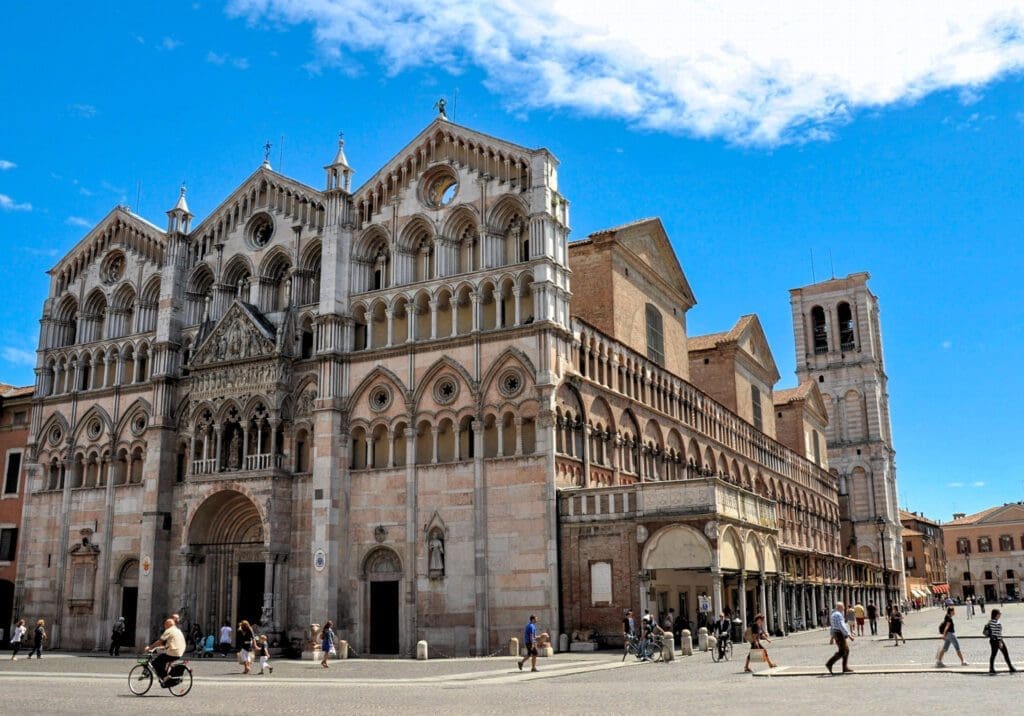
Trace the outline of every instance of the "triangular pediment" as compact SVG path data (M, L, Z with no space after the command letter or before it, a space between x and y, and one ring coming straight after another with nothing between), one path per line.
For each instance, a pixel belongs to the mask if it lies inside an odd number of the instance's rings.
M651 272L675 291L688 308L696 304L696 299L661 220L655 217L635 221L627 224L596 232L587 238L597 244L612 240L630 253Z
M773 384L779 380L780 376L769 344L761 324L757 316L752 313L741 318L730 333L730 337L736 341L738 347L753 361L764 370L767 375L771 377L770 383Z
M52 275L60 273L71 266L76 272L103 259L107 253L114 249L126 250L155 265L159 266L163 264L166 235L163 231L123 206L118 206L113 209L101 220L48 272Z
M267 210L266 190L270 187L318 205L323 205L323 194L314 188L279 173L265 165L260 167L248 177L206 217L191 232L190 236L201 236L208 228L228 219L238 208L238 216L231 218L243 224L252 214Z
M548 153L543 149L533 150L454 123L445 119L436 118L405 146L363 183L353 194L356 205L377 191L400 192L426 170L439 163L458 163L487 174L496 174L506 163L520 163L529 168L531 156L539 152Z
M196 349L191 361L192 368L201 368L208 365L272 357L277 353L276 330L260 315L256 309L243 302L236 299L217 323Z
M1024 522L1024 505L1017 503L1011 503L995 509L989 512L975 522L976 525L993 525Z

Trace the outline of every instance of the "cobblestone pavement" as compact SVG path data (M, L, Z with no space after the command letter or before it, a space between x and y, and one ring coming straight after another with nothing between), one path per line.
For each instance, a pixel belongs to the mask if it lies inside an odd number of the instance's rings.
M192 692L180 700L157 688L141 700L127 691L127 674L135 658L47 653L42 660L0 660L0 700L6 713L136 713L143 711L206 713L298 713L339 709L371 712L518 713L540 709L554 713L624 713L636 711L677 713L698 708L703 713L734 713L743 708L786 710L795 713L863 714L872 708L917 713L954 708L1011 710L1024 682L1024 676L1008 675L1003 664L998 677L987 676L988 641L980 633L985 620L980 614L971 621L958 614L957 628L969 666L961 668L955 654L946 654L947 668L934 668L942 610L932 609L909 615L904 628L908 643L896 647L882 636L858 638L852 645L850 663L856 674L829 677L822 665L832 652L826 630L808 631L775 640L768 648L779 669L754 664L756 679L742 672L746 650L737 645L734 661L715 664L706 652L660 664L640 664L631 659L623 662L619 653L567 654L539 660L539 673L519 672L512 657L428 661L357 659L335 662L328 671L311 662L276 660L274 674L245 676L230 658L192 660L196 680ZM1011 657L1024 668L1024 605L1006 605L1003 621Z

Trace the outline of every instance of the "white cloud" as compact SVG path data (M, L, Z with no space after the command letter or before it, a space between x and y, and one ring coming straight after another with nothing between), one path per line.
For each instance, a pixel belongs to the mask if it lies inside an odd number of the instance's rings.
M0 210L7 211L32 211L32 205L26 202L20 203L16 202L9 196L5 194L0 194Z
M93 224L87 220L81 217L71 216L66 219L65 223L68 225L77 227L88 228L92 227Z
M35 366L36 360L36 354L32 351L7 346L0 349L0 356L5 361L12 364L30 366Z
M940 345L942 349L947 350L951 349L952 345L952 341L948 340L943 340Z
M383 5L377 0L231 0L229 12L250 19L311 25L321 64L344 66L353 52L376 51L393 74L413 66L442 66L455 73L470 65L485 69L488 86L516 108L569 108L593 115L618 117L642 127L763 145L826 139L860 109L912 102L937 90L970 88L975 94L987 83L1024 66L1024 0L999 1L907 0L897 3L879 0L793 1L785 3L711 3L701 0L630 0L500 0L484 3L473 0L454 0L426 5L416 0L394 0Z
M947 484L947 487L952 488L960 488L964 486L964 482L951 482Z
M968 87L961 90L958 95L958 100L962 106L970 106L978 103L984 98L983 94L975 88L971 87Z
M250 65L248 59L243 57L233 57L227 54L223 54L217 53L211 50L207 52L206 59L207 62L218 66L222 66L229 62L235 69L243 70L248 69Z
M983 481L976 481L971 484L972 487L976 488L980 488L984 487L986 483Z
M172 51L183 44L182 42L171 37L164 37L161 42L161 49L168 51Z
M88 104L71 104L68 108L73 113L88 119L95 117L97 115L98 111L95 106Z
M0 159L0 171L5 171L13 169L17 167L17 164L8 160L4 160Z

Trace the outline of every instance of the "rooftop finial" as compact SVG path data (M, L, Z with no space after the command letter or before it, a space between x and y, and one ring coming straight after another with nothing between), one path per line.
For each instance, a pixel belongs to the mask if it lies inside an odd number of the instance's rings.
M441 96L437 101L433 107L438 110L438 114L439 118L446 120L448 119L446 112L446 107L447 103L445 98Z
M270 167L269 157L271 148L273 146L268 139L263 147L264 151L264 157L263 166Z

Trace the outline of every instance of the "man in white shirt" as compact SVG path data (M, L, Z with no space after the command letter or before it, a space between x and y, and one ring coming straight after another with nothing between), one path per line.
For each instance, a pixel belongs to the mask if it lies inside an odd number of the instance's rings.
M218 643L218 647L222 655L225 657L232 651L234 632L229 621L225 621L219 632Z
M156 641L147 647L147 651L160 647L165 647L165 651L153 659L152 666L160 680L163 684L167 673L167 667L170 663L184 655L186 647L185 636L177 626L173 618L169 618L164 621L164 631Z
M853 670L848 668L849 645L847 641L853 641L854 637L850 632L845 619L845 606L842 602L838 602L830 618L830 627L831 635L837 646L837 652L826 663L826 667L831 675L832 668L836 661L842 659L843 673L852 673Z

